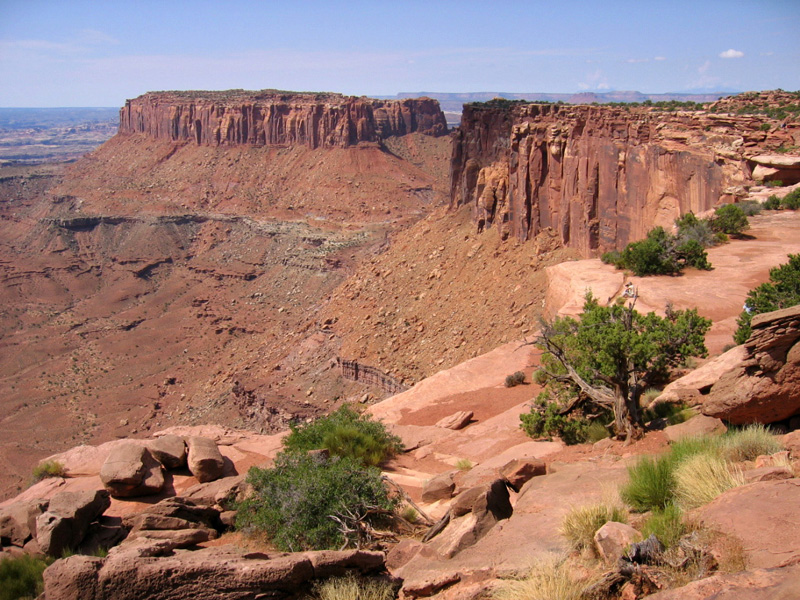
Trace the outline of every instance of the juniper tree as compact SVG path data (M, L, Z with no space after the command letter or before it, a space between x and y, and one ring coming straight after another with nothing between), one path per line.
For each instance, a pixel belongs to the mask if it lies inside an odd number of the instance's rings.
M640 436L643 431L643 420L638 401L644 390L667 377L670 370L692 356L704 356L708 354L703 339L712 322L699 316L696 309L674 310L668 304L664 318L652 313L642 314L634 309L635 300L628 305L618 302L610 306L603 306L588 292L582 313L577 319L566 317L543 323L540 333L532 343L544 351L538 379L550 384L571 387L573 397L560 410L561 414L568 414L586 402L614 412L614 434L629 440Z

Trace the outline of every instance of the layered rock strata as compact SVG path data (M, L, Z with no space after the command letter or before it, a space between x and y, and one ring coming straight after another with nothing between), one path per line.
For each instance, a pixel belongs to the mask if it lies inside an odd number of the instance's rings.
M344 96L330 93L301 93L266 90L255 92L231 90L220 92L152 92L127 101L120 113L119 133L143 133L155 139L190 142L202 145L306 146L313 149L323 147L348 147L364 142L377 142L387 137L418 132L435 136L445 135L447 131L446 121L437 101L428 98L410 99L396 101Z
M500 228L502 236L528 241L547 229L555 231L563 245L577 249L586 257L624 247L628 242L641 238L655 225L670 227L678 216L689 211L701 213L723 202L733 202L746 184L753 183L754 162L747 159L792 143L800 128L794 121L787 126L771 126L766 116L721 114L703 111L659 112L640 107L508 103L498 102L465 106L460 127L455 135L451 167L451 208L471 203L479 231L494 224Z

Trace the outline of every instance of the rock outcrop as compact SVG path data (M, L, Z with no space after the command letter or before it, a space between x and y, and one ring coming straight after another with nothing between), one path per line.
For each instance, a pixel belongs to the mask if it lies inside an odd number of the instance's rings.
M49 600L131 600L137 598L147 598L168 600L218 600L250 598L290 599L306 590L314 578L344 575L349 572L364 573L379 571L384 565L384 553L353 550L338 552L314 552L287 554L240 553L229 547L216 547L191 552L173 553L169 544L160 543L111 550L107 558L76 556L54 562L44 573L45 597Z
M718 114L704 111L658 112L643 108L601 106L509 103L500 101L465 106L460 127L455 135L451 167L451 207L473 205L478 231L495 224L504 236L528 241L549 228L556 232L563 245L577 249L586 257L622 247L629 242L641 238L655 225L671 227L677 217L689 211L701 213L719 204L734 201L744 185L753 181L752 168L758 163L747 160L792 139L790 131L776 127L765 132L761 127L767 119L756 115ZM798 130L797 123L787 129Z
M127 101L120 113L120 133L143 133L156 139L190 142L205 145L305 146L310 148L354 146L362 142L377 142L387 137L417 132L437 136L447 134L446 121L437 101L427 98L396 100L379 100L362 97L350 97L329 93L302 93L267 90L257 91L229 90L218 92L152 92Z
M706 415L723 419L733 424L770 423L790 418L800 413L800 337L800 305L755 316L751 323L753 333L744 345L745 357L739 365L722 375L703 402L702 411Z
M63 551L77 548L88 532L90 524L98 518L111 504L108 492L103 490L79 492L61 492L55 495L50 501L47 510L36 518L36 537L38 544L42 551L52 556L60 556Z
M151 454L147 448L139 444L131 443L114 447L100 470L100 477L106 489L115 497L128 497L148 495L160 492L164 486L165 481L162 466Z

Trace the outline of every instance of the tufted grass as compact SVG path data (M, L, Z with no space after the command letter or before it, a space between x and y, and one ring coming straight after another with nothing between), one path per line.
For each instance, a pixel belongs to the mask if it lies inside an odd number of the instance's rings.
M709 454L698 454L687 459L677 467L674 474L675 486L674 494L677 503L682 509L687 510L701 506L710 502L727 490L744 484L744 478L740 470L734 468L723 458Z
M392 600L396 597L394 587L389 581L356 576L351 574L347 576L331 578L316 584L307 600Z
M573 577L574 569L562 559L550 559L535 563L526 577L522 579L505 581L495 593L493 597L497 600L581 600L587 581Z

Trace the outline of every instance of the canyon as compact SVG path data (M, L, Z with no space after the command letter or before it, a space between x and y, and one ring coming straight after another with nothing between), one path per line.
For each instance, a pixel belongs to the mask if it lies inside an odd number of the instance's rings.
M788 192L800 153L800 124L773 111L797 102L796 95L779 92L722 100L701 109L515 103L501 100L465 106L460 127L449 135L439 106L433 99L377 100L328 94L233 90L226 92L154 92L126 102L117 135L86 157L66 167L14 167L0 176L0 502L26 488L33 465L56 452L66 461L132 440L169 434L212 437L228 460L226 476L241 478L251 465L272 461L289 424L306 422L347 402L364 407L402 437L408 449L386 468L417 501L429 481L467 459L476 468L453 476L460 490L486 484L511 458L548 458L547 477L527 487L534 492L514 497L516 520L498 524L482 545L467 549L451 561L452 529L435 558L414 542L402 566L407 597L461 598L492 579L519 574L536 552L566 549L556 528L569 503L599 500L601 478L621 482L632 456L664 450L668 434L657 432L631 447L609 440L576 448L528 439L518 426L538 385L504 388L503 379L512 371L533 369L539 357L528 341L543 317L576 313L587 287L611 302L629 280L639 288L641 309L696 306L715 323L707 342L713 356L724 352L748 289L767 279L769 270L799 250L797 212L782 211L754 216L750 238L709 250L716 271L689 271L681 277L633 278L596 259L689 211L704 214L720 204ZM46 481L22 493L25 498L96 485L94 470L88 476ZM126 566L123 557L65 560L51 575L76 563L111 582L113 568ZM171 492L187 495L200 479L190 473L175 472ZM113 499L113 518L149 504ZM471 411L462 430L451 430L441 423ZM449 499L424 505L437 518L447 510ZM215 554L213 543L188 563ZM184 568L184 550L167 567ZM238 561L267 559L260 549ZM528 546L531 528L544 532Z

